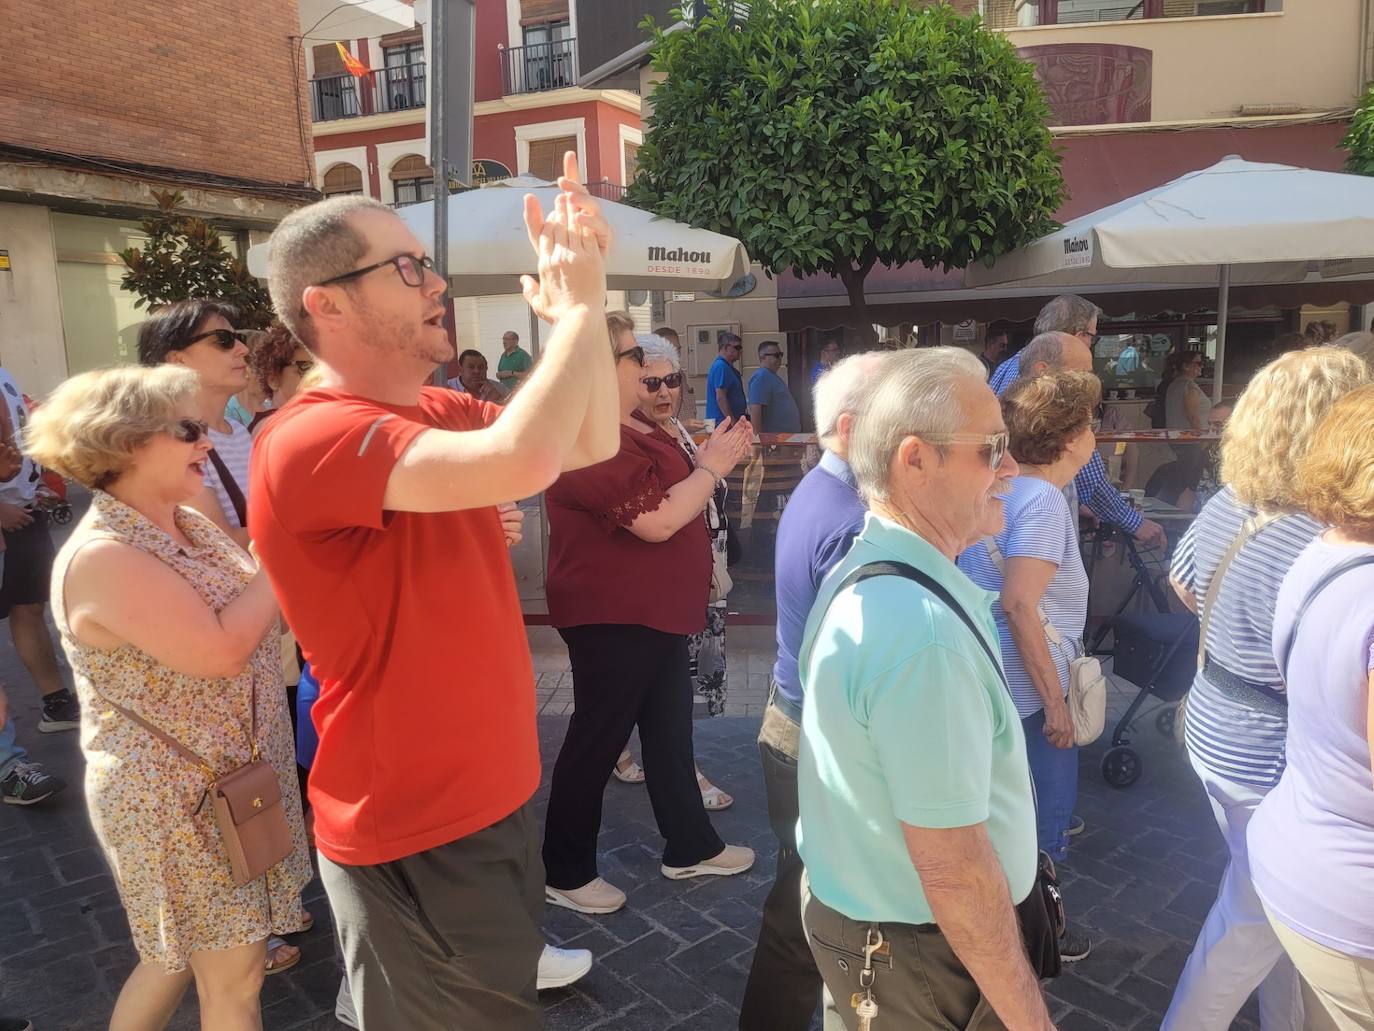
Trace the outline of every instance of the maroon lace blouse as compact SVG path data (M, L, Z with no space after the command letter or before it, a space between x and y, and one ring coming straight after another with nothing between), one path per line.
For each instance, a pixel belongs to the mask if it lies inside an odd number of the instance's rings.
M551 623L556 627L602 624L643 625L666 633L690 635L703 629L711 574L711 557L705 519L693 518L667 541L654 543L638 538L627 527L638 515L656 510L673 486L694 471L678 442L656 426L648 434L622 425L620 453L608 461L563 475L546 491L550 547L546 589ZM653 425L635 413L646 426Z

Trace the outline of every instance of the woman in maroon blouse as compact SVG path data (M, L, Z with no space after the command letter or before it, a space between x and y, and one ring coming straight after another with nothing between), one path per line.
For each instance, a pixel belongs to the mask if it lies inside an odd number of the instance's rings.
M753 850L722 844L703 808L694 769L692 737L692 695L686 639L703 628L713 563L702 513L715 488L751 448L753 433L746 419L717 429L691 464L676 440L638 412L643 387L642 355L626 315L608 317L620 381L621 449L615 459L564 475L546 492L550 547L547 588L550 617L569 649L576 707L553 772L543 849L547 902L586 913L612 913L625 904L625 894L598 876L596 856L603 792L622 747L637 724L651 805L665 844L661 872L671 879L741 873L753 866Z

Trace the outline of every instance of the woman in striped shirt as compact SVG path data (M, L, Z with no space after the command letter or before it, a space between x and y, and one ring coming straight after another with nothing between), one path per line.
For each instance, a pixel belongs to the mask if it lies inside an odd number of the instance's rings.
M1349 351L1327 346L1286 354L1260 370L1242 395L1225 429L1221 446L1223 490L1208 502L1175 551L1170 578L1182 601L1205 618L1205 659L1189 694L1185 730L1188 755L1207 793L1231 857L1216 900L1183 972L1161 1031L1226 1031L1252 991L1259 987L1262 1031L1296 1031L1303 1026L1297 978L1265 916L1251 881L1245 831L1256 806L1276 785L1283 770L1287 712L1282 682L1272 656L1271 631L1277 592L1289 567L1323 528L1300 508L1294 493L1295 467L1308 450L1317 422L1336 400L1372 379L1370 366ZM1212 582L1225 553L1239 537L1244 540L1215 590Z

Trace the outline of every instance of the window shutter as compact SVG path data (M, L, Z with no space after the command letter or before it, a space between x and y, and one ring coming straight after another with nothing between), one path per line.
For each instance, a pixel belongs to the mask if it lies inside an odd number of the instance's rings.
M557 138L529 141L529 160L527 174L551 182L556 180L562 173L562 159L565 152L570 150L576 152L577 142L575 135Z

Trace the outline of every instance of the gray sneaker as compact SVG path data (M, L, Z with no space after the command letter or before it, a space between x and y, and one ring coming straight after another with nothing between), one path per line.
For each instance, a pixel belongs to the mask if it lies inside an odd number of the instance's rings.
M45 772L37 763L20 762L16 764L10 773L0 783L0 794L5 804L26 806L41 802L52 795L65 789L67 783L61 778Z

